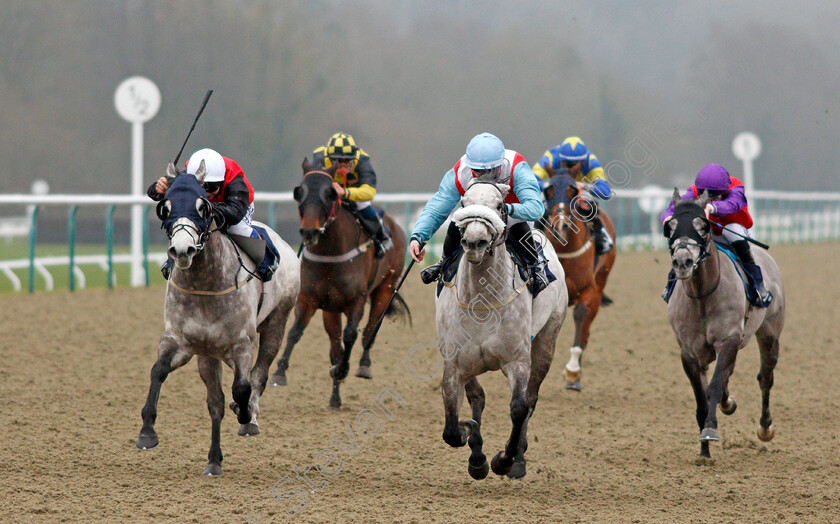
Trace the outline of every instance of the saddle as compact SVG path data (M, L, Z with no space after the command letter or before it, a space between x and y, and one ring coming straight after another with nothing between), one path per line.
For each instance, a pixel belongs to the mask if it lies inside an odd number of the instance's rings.
M758 306L759 298L755 286L744 267L742 262L736 253L732 249L731 247L718 241L714 241L718 250L728 256L732 261L735 266L737 272L742 281L746 296L750 304L754 306Z

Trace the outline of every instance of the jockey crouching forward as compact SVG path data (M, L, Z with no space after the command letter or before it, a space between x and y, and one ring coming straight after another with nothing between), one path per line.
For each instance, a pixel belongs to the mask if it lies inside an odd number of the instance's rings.
M533 171L538 178L544 182L554 175L568 174L581 186L583 198L594 203L593 194L603 200L609 200L612 196L612 191L606 179L603 168L595 155L588 150L584 142L578 137L573 136L565 139L562 143L547 150L538 162L534 164ZM589 221L595 239L597 255L604 255L612 249L614 241L601 220L598 211L598 206L594 204L595 214Z
M756 291L758 300L756 306L761 307L768 307L774 296L765 286L761 269L755 262L747 238L751 238L749 231L754 222L749 212L743 182L731 176L723 166L716 164L708 164L702 168L696 177L695 182L681 198L686 199L697 199L701 191L708 191L711 201L706 208L706 215L712 223L712 239L730 245L742 263L745 271ZM676 272L672 269L669 274L665 290L661 295L667 303L676 282ZM673 216L675 205L673 201L660 217L660 221L664 224Z
M490 133L483 133L474 137L468 144L465 155L445 174L437 192L429 201L415 224L409 247L411 258L420 263L425 253L420 244L427 242L458 204L471 180L478 177L510 185L510 191L505 199L508 218L508 233L506 241L526 262L531 272L528 288L534 295L543 290L549 284L544 265L540 262L529 223L543 217L545 209L541 199L536 177L523 156L515 151L506 149L500 139ZM437 280L444 264L456 253L461 241L461 232L453 220L448 228L441 261L426 268L421 273L421 280L427 284Z
M279 254L266 230L261 227L251 225L254 209L253 201L254 191L239 165L234 161L211 149L202 149L192 154L186 165L186 172L194 176L203 159L206 172L203 183L215 217L223 221L221 228L229 233L242 236L263 239L266 243L266 250L263 260L257 265L256 272L263 282L267 282L271 280L279 264ZM167 177L161 177L148 188L147 194L154 201L161 201L168 188ZM164 278L168 280L172 266L172 260L168 258L160 268Z
M323 164L325 168L331 167L334 162L338 166L334 176L333 186L337 191L343 205L358 219L361 226L374 242L376 251L375 256L380 260L393 246L393 242L387 234L380 216L371 205L376 192L376 175L371 164L370 157L360 148L356 144L352 136L344 133L336 133L329 140L327 144L314 150L313 161L314 165Z

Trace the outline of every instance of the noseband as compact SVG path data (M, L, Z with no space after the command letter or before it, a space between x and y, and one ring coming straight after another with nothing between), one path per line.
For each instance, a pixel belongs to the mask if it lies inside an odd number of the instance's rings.
M338 196L332 205L324 224L320 227L318 229L319 234L324 234L327 228L336 218L337 205L340 205L341 201L340 195ZM333 178L330 174L324 171L310 171L304 174L304 179L311 174L320 174L325 175L332 180ZM299 215L302 220L302 202L299 208Z

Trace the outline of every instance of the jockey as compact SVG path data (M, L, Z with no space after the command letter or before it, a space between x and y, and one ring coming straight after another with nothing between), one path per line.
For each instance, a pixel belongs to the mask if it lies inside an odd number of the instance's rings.
M537 294L547 286L549 282L543 266L540 262L528 222L535 221L542 217L545 210L541 200L537 180L523 156L515 151L507 149L499 138L489 133L483 133L474 137L467 146L466 152L444 176L437 192L425 206L414 227L409 248L411 258L420 263L425 253L420 244L427 242L458 204L470 181L478 176L491 177L500 183L507 183L512 188L505 199L509 226L506 242L513 247L527 263L531 271L528 287L533 294ZM439 262L424 269L421 273L421 280L427 284L437 279L443 266L455 253L461 242L461 232L453 220L449 226L443 248L443 258ZM522 242L528 242L526 249L518 249Z
M344 133L335 133L328 141L327 145L314 149L313 160L314 165L323 164L327 169L335 162L338 166L334 178L333 186L342 200L342 204L359 220L360 224L374 242L376 250L376 258L381 259L393 246L393 242L387 234L381 218L371 204L376 192L376 175L371 164L370 158L362 149L357 146L352 136Z
M266 251L263 260L257 265L256 272L264 282L270 281L279 264L279 253L264 228L251 225L254 208L253 201L254 191L239 165L234 161L211 149L202 149L192 154L186 165L186 172L194 176L203 159L206 171L203 183L215 217L223 219L223 229L232 234L263 239L266 243ZM167 177L161 177L148 188L147 194L154 201L161 201L168 188ZM172 261L167 259L161 268L164 278L168 279L171 271Z
M603 200L609 200L612 196L612 191L606 179L603 168L595 155L587 150L585 143L579 137L573 136L565 139L562 143L547 150L542 157L533 167L533 171L543 183L556 174L568 174L576 181L585 184L583 193L588 200L592 200L590 194L594 194ZM591 220L592 227L596 242L597 255L604 255L613 248L613 239L603 224L597 212L599 207L595 205L596 214Z
M753 224L753 220L749 212L743 182L731 176L723 166L716 164L708 164L701 169L692 185L686 193L682 195L682 199L697 199L701 191L707 191L712 201L706 206L706 215L712 223L712 238L730 245L741 261L745 271L753 284L758 296L757 307L767 307L773 299L772 293L766 288L760 267L755 263L747 238L751 238L749 231ZM661 294L667 303L677 277L673 269L669 274L666 290ZM659 217L663 224L670 220L674 211L674 201Z

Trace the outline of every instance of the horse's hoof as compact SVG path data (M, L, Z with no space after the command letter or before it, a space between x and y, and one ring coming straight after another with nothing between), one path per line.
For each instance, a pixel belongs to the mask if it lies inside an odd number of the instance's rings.
M710 428L704 428L701 433L699 440L702 442L709 442L713 441L716 442L720 440L718 433L716 429Z
M775 429L772 423L767 427L760 426L757 432L759 439L765 442L767 442L773 439L775 435Z
M513 465L507 473L507 477L511 479L518 479L524 477L526 474L526 463L524 459L521 461L514 461Z
M339 364L339 365L331 367L330 371L330 375L333 379L340 380L344 380L347 376L349 372L349 364Z
M579 393L582 389L581 383L579 379L578 380L573 382L567 381L565 386L567 390L578 391Z
M581 371L569 371L569 369L564 367L564 374L567 381L568 382L572 383L576 382L580 382Z
M724 404L723 401L720 405L721 412L726 415L730 415L734 413L737 408L737 404L734 398L730 396Z
M138 438L136 442L136 447L142 450L146 450L155 448L159 444L159 440L156 433L146 434L141 433Z
M237 434L240 436L254 436L259 435L260 432L258 424L250 423L250 422L245 424L241 424Z
M275 387L280 386L287 386L287 379L285 375L273 374L269 382L270 385Z
M357 370L355 376L360 378L371 379L373 378L369 367L367 366L362 366L360 365Z
M507 475L511 469L513 464L513 460L505 455L504 451L500 451L491 461L491 467L494 473L500 476Z
M220 464L215 464L209 463L205 468L202 475L207 476L218 476L222 475L222 468Z
M485 457L483 461L479 466L475 466L470 462L468 465L468 471L471 477L476 480L481 480L487 477L490 469L489 465Z

